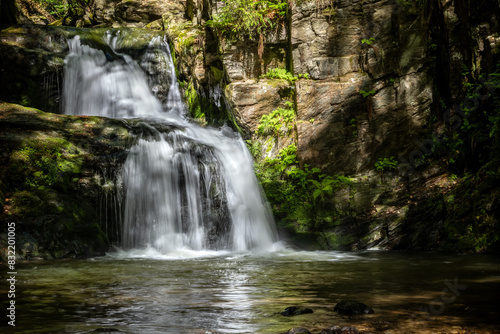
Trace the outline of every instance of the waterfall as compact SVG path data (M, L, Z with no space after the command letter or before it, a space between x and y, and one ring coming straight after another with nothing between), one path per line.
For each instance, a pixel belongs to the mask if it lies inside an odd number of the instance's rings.
M263 249L269 248L277 239L273 219L267 204L263 198L253 170L253 161L241 137L227 126L219 129L201 127L189 122L185 115L185 107L182 101L168 44L162 36L152 36L137 61L126 52L129 41L125 30L112 30L97 36L95 32L88 35L78 35L69 40L69 53L65 60L63 100L64 113L72 115L90 115L134 119L145 130L130 151L123 167L124 197L124 208L122 226L122 246L127 249L153 247L163 253L185 248L196 250L206 249L243 251L256 248Z

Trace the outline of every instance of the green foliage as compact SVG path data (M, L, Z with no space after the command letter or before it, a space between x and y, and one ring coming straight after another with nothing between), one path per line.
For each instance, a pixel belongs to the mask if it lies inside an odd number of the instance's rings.
M280 108L273 110L270 114L262 116L257 129L257 133L260 135L273 135L279 137L282 132L285 135L289 134L293 127L296 117L292 102L287 102L287 108Z
M468 174L461 178L458 185L448 196L445 203L446 209L450 216L447 220L444 226L448 239L449 244L445 246L453 250L456 249L474 252L497 251L500 249L500 224L495 212L494 206L497 202L500 195L498 186L500 185L500 175L497 173L479 173L474 175Z
M281 68L272 68L267 71L267 73L262 75L261 78L273 79L277 79L286 81L292 84L297 80L298 80L298 77L294 76L289 72L285 69ZM305 78L309 77L307 73L301 75Z
M500 148L500 97L498 93L500 89L500 65L498 65L496 71L490 75L490 79L487 84L489 84L496 94L493 99L494 101L494 109L489 112L487 110L484 114L488 120L488 124L487 128L490 132L488 134L490 138L495 140L494 145L498 152ZM498 160L499 156L494 156L495 160Z
M359 92L359 94L363 96L363 98L368 98L366 97L373 96L375 94L375 90L367 91L361 89Z
M356 118L352 118L349 123L349 125L352 129L353 130L352 133L353 138L356 138L358 133L357 130L357 122Z
M89 0L34 0L49 12L53 16L57 19L59 19L69 15L72 16L80 16L84 14L84 7L88 6Z
M395 170L397 167L398 163L397 159L396 161L392 155L390 158L379 158L377 162L375 162L375 166L376 170L381 172L389 170Z
M363 44L371 45L375 40L375 38L371 37L368 39L362 39L361 42Z
M463 82L463 101L460 105L456 105L448 110L445 117L448 126L445 133L441 137L441 141L436 147L436 151L444 156L452 170L457 173L474 172L490 161L500 162L500 76L500 64L495 72L491 73L488 79L479 78L478 82ZM469 70L464 66L464 73ZM446 104L442 104L443 109Z
M64 189L67 187L67 183L71 181L72 174L79 173L82 161L77 148L65 140L53 138L48 138L42 141L30 141L11 155L10 172L18 178L17 188L55 187L54 186Z
M201 98L198 93L193 84L191 82L188 84L183 83L182 86L188 86L184 88L184 93L186 100L190 116L201 121L202 123L206 123L205 113L202 107L202 103Z
M339 190L352 185L352 181L348 177L340 176L331 176L323 174L321 169L305 165L300 168L297 158L297 146L293 144L282 149L276 159L266 158L263 163L256 164L256 171L266 194L276 214L284 214L290 219L297 221L302 226L301 230L312 230L321 229L322 224L334 222L333 217L339 213L330 205L333 194Z
M230 40L235 40L244 38L248 38L252 39L260 35L262 35L274 30L281 24L286 14L287 8L287 2L282 0L222 0L223 5L213 17L212 20L207 21L207 25L211 27L220 35Z
M194 43L195 45L196 37L193 35L188 35L186 31L182 31L177 37L176 50L177 51L184 54L188 54L192 52L193 48Z

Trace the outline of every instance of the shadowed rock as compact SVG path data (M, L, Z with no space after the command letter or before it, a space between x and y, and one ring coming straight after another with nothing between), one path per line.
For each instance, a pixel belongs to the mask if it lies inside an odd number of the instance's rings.
M311 332L305 328L301 327L293 327L295 328L291 328L286 334L311 334Z
M351 300L342 300L334 307L334 311L340 314L341 315L355 315L372 314L374 313L373 309L363 303Z
M309 308L305 308L301 307L291 306L292 307L287 307L283 312L279 313L284 316L293 316L302 314L313 313L313 310Z
M337 326L333 326L331 327L323 330L318 334L360 334L360 333L356 328L347 326L340 328L342 327Z

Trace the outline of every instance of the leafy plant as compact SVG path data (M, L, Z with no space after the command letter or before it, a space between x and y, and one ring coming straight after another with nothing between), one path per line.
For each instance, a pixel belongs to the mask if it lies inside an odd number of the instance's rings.
M364 98L368 98L366 97L373 96L375 94L375 90L367 91L361 89L359 92L363 97Z
M361 42L363 44L371 45L375 40L375 38L371 37L368 39L362 39Z
M333 217L338 213L329 204L334 193L339 190L352 185L352 180L344 176L331 176L323 174L320 168L312 167L306 164L300 168L297 158L297 146L293 144L282 149L276 158L266 158L263 163L257 163L256 168L257 174L274 211L284 213L290 218L298 221L305 230L318 229L324 222L334 222Z
M273 135L279 138L280 133L287 134L293 129L293 125L295 121L296 117L295 112L293 108L293 103L286 101L287 108L278 108L272 111L270 114L264 115L261 118L257 129L257 133L261 135Z
M353 130L352 135L355 139L356 138L358 133L357 132L357 122L356 118L352 118L349 123L349 125Z
M220 35L230 40L235 40L241 38L248 38L252 39L276 29L283 20L286 14L287 6L287 2L280 0L222 0L223 5L213 17L212 20L207 21L207 25L211 27Z
M375 166L376 170L382 172L388 170L394 170L396 169L398 165L398 161L393 158L395 157L391 156L390 158L379 158L377 162L375 162Z
M287 81L291 84L292 84L299 78L295 76L294 76L289 72L285 69L281 68L273 68L268 70L265 74L261 75L261 78L273 79L277 79Z

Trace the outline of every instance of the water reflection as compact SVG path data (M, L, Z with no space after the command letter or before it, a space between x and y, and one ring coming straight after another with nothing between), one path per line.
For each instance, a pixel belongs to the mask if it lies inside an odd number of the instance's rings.
M375 333L390 331L394 333L456 333L467 330L477 333L493 333L499 324L497 302L500 290L500 270L497 257L374 252L354 253L322 252L296 252L285 250L265 254L180 251L174 254L153 254L147 250L140 252L117 252L106 257L93 259L23 264L18 273L20 290L16 302L18 316L16 330L21 333L87 333L99 330L110 329L133 333L281 333L294 326L304 326L314 331L332 325L351 325ZM375 309L375 314L363 317L342 317L333 312L333 306L343 298L360 300ZM441 298L446 279L452 283L455 278L467 288L452 302L442 304L444 310L438 314L430 313L430 304ZM315 313L288 318L275 314L292 305L311 307Z

